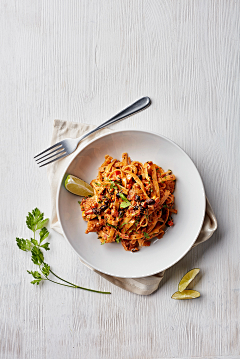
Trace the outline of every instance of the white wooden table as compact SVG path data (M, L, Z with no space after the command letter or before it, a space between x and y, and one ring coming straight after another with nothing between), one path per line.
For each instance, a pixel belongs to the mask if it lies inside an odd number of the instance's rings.
M1 86L0 118L1 130L1 237L0 266L1 270L0 301L0 359L9 359L89 359L227 358L240 358L240 283L239 188L240 50L240 1L224 0L171 0L80 0L65 1L59 0L4 0L0 2ZM26 269L33 269L29 254L19 251L15 243L15 236L26 237L30 234L25 225L26 213L37 206L50 216L49 188L45 169L38 169L32 156L49 145L54 118L94 124L99 124L138 98L146 95L151 97L152 105L149 109L116 125L114 129L133 128L155 131L168 137L180 145L191 157L199 169L205 185L207 195L216 213L219 229L210 240L194 249L173 268L168 270L159 290L149 297L134 295L114 286L85 267L61 235L51 231L51 251L46 254L47 260L59 275L83 286L112 291L112 296L105 296L45 283L39 287L31 285ZM171 298L182 275L194 267L201 267L201 276L195 287L202 295L199 300L174 302Z

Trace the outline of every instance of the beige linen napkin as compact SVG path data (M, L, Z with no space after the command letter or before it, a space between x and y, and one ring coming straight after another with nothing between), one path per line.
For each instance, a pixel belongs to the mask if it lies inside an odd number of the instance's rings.
M51 228L52 228L59 233L62 234L62 230L57 217L56 206L56 201L57 189L59 182L63 175L66 168L76 154L76 152L80 152L83 146L94 138L99 136L101 134L113 131L109 129L103 129L88 137L80 143L77 150L72 154L61 160L54 162L47 167L48 178L50 183L51 193ZM110 276L100 272L92 268L81 260L82 263L112 283L128 291L141 295L148 295L157 290L162 279L165 271L159 273L155 275L142 278L122 278ZM94 128L94 126L58 120L55 120L54 123L51 144L52 145L66 138L77 138ZM217 228L217 220L207 198L206 200L206 210L204 222L200 233L193 246L194 247L210 238Z

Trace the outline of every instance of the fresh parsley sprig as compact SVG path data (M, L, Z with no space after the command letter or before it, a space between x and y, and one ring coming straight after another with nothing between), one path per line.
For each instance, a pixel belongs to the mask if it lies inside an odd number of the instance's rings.
M40 212L39 208L35 208L31 213L29 211L26 221L27 226L33 233L33 238L30 239L16 238L16 241L19 248L20 249L27 252L31 251L31 261L39 267L39 271L26 271L33 276L34 280L30 283L39 285L41 281L47 280L54 283L64 286L81 289L93 292L107 294L112 294L109 292L105 292L89 289L82 287L76 285L63 279L58 276L53 272L48 264L44 262L44 256L42 250L43 248L47 251L50 250L49 246L49 242L42 243L44 240L48 238L49 234L48 229L44 226L48 223L48 219L44 219L44 214ZM50 273L64 283L60 283L53 280L49 278ZM39 240L36 239L36 232L39 231Z

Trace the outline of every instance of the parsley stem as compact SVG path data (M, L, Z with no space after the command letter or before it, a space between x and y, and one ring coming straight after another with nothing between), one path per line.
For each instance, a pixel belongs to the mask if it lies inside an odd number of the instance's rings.
M46 281L47 280L60 285L74 288L74 286L67 285L62 283L59 283L50 279L46 277Z
M54 276L63 281L74 286L76 286L74 284L65 280L58 276L50 269L50 271Z
M95 290L82 287L78 286L75 286L75 288L78 288L84 290L93 292L97 293L106 294L111 294L111 292L104 292Z
M78 288L89 291L98 293L107 294L111 294L111 292L104 292L95 290L89 289L82 287L76 285L72 283L65 280L58 276L50 269L50 271L54 276L63 281L69 284L71 284L71 287ZM56 281L55 283L57 283ZM59 282L58 284L60 284ZM62 285L64 285L63 283Z
M74 285L70 285L72 286L60 283L57 282L50 279L43 273L41 268L39 264L39 268L44 277L45 277L44 280L48 280L54 283L65 286L74 288ZM69 283L68 281L67 283Z

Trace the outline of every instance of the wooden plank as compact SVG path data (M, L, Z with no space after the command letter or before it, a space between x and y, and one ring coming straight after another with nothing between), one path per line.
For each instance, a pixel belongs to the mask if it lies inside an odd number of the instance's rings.
M22 1L10 0L0 2L1 84L0 120L1 141L1 241L0 264L1 275L0 298L0 357L4 359L90 358L95 359L220 358L239 358L240 348L239 328L240 312L239 260L240 256L239 224L239 123L240 111L239 66L240 2L231 0L211 1L198 0L172 1L158 0L72 1L52 0ZM134 128L158 132L172 139L188 153L198 167L204 182L207 195L216 213L219 229L212 239L194 249L167 273L158 292L148 297L134 295L112 285L80 263L76 255L60 235L51 232L51 251L46 254L46 259L57 273L67 279L83 286L112 291L111 297L62 287L49 283L36 287L29 284L30 277L25 270L34 268L27 253L20 252L14 242L16 236L27 237L29 233L24 223L27 212L37 206L49 216L50 200L46 170L37 168L32 156L48 146L51 136L52 123L55 118L93 124L99 124L136 99L146 95L151 97L152 105L149 109L114 126L117 130ZM176 290L178 282L184 273L194 267L201 267L201 276L195 287L202 295L199 300L180 302L171 300L171 296Z

